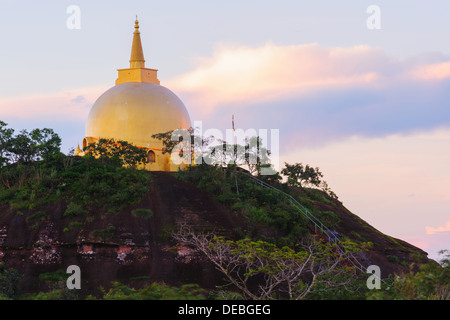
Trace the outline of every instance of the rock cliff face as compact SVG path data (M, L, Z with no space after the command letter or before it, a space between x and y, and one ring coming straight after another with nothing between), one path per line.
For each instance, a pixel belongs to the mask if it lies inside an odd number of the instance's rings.
M108 287L113 280L128 283L135 277L145 277L154 281L163 281L169 284L197 283L205 287L211 287L220 280L212 267L203 261L193 258L189 248L176 247L171 238L171 234L179 223L187 221L203 230L214 230L222 234L230 234L238 224L238 219L198 189L175 179L168 173L153 173L153 189L139 205L113 215L105 212L98 212L91 221L80 228L68 228L67 218L63 217L65 206L60 203L52 203L41 209L49 214L37 223L29 221L30 212L18 214L7 206L1 207L0 222L0 262L4 262L7 268L12 267L24 276L22 283L22 292L40 290L39 274L61 270L65 271L69 265L78 265L81 269L82 291L91 292L100 286ZM154 214L148 218L140 218L131 213L135 207L151 209ZM105 231L111 232L103 240L95 237L96 231Z
M189 248L175 245L171 236L181 222L188 222L199 230L213 231L218 234L233 237L235 228L245 226L236 215L197 188L176 179L169 173L153 172L153 189L140 203L117 214L98 212L85 224L70 225L67 217L63 216L65 205L61 203L51 203L40 209L47 214L42 219L30 221L30 212L16 213L7 205L0 208L0 260L8 268L14 268L24 276L21 283L21 292L35 292L41 290L43 285L38 276L43 273L66 270L69 265L80 266L83 295L95 292L99 286L109 287L113 280L132 285L135 278L142 277L152 281L162 281L168 284L177 285L188 283L197 283L206 288L213 288L223 280L212 266ZM426 255L423 251L399 240L389 238L371 227L343 207L339 214L342 220L338 231L344 234L353 234L375 243L374 249L367 254L367 259L374 264L378 264L386 273L397 272L408 267L388 260L388 256L396 256L410 262L413 254ZM132 214L135 208L150 209L154 214L150 217L141 218Z

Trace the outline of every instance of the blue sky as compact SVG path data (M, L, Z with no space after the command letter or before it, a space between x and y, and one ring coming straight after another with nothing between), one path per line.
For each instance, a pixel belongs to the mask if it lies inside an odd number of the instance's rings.
M42 127L51 127L63 137L63 152L77 145L83 138L85 121L90 108L100 94L113 85L117 75L116 69L128 67L134 20L138 14L147 67L158 68L161 83L174 91L185 103L193 120L202 120L206 127L228 128L234 113L237 126L245 128L280 128L282 161L309 163L322 169L329 184L348 208L383 232L411 242L434 254L440 249L449 249L450 195L447 188L450 183L450 20L450 2L433 0L429 1L233 1L16 1L0 0L0 118L16 129ZM381 30L368 30L366 23L370 15L366 11L371 4L380 7ZM80 7L80 29L71 30L66 27L68 5Z

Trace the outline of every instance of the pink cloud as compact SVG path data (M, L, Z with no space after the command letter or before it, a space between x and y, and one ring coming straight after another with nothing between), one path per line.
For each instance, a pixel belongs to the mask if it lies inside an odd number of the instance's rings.
M326 48L316 44L281 46L270 42L258 47L223 44L218 45L211 56L197 58L195 67L190 71L166 81L167 86L182 97L188 107L202 116L209 116L223 106L237 106L252 105L285 99L300 99L310 95L323 96L324 92L335 90L366 89L388 91L400 86L407 87L413 84L420 87L420 82L432 79L441 80L450 78L450 61L441 61L437 64L435 56L412 57L407 59L388 55L381 49L363 45L345 48L341 47Z
M8 122L7 118L25 119L48 118L70 119L79 120L86 119L91 106L95 101L107 88L103 86L96 87L76 88L59 92L40 94L33 94L16 97L0 98L0 118Z
M426 231L426 233L430 235L444 233L450 232L450 220L448 220L444 226L440 226L436 228L428 226L425 227Z
M195 105L201 105L203 110L212 109L222 103L249 101L253 102L272 100L282 97L299 94L320 88L367 84L377 82L380 78L379 67L387 65L391 63L381 50L365 46L357 46L350 48L323 48L316 44L312 44L285 46L278 46L272 43L268 43L260 47L252 47L221 44L217 46L212 56L197 59L198 64L196 68L167 82L168 87L173 89L177 92L184 92L194 96Z
M445 62L432 64L423 66L420 66L413 71L413 75L415 78L427 80L442 80L440 79L450 78L450 60L449 62Z

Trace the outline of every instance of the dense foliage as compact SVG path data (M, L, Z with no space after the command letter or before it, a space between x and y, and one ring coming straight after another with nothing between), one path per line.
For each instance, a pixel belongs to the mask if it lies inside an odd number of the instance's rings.
M19 293L19 283L23 276L17 272L17 270L10 268L5 268L4 264L0 262L0 299L14 299Z
M187 225L183 225L174 236L179 242L190 246L203 253L225 277L229 290L236 291L242 298L255 300L278 299L287 299L296 300L308 298L312 295L316 298L322 298L327 295L336 298L352 298L360 296L366 289L364 285L364 276L358 275L357 270L353 265L347 263L347 258L350 253L356 253L364 249L353 243L349 242L339 244L344 250L339 250L337 244L331 243L317 237L312 237L295 250L286 246L280 248L273 244L265 241L253 241L249 239L243 239L235 241L228 240L223 237L218 237L211 233L197 233ZM341 290L344 286L348 290Z
M280 197L280 194L269 188L265 188L251 180L244 174L240 173L236 166L229 166L225 167L202 164L177 173L178 178L198 186L213 196L225 205L229 207L237 214L249 221L247 230L242 230L242 235L247 236L253 233L261 239L273 241L281 245L288 245L295 246L305 236L309 234L311 226L306 218L295 209L286 198ZM318 189L304 189L292 188L286 183L281 183L281 176L259 176L263 180L268 181L279 188L289 193L322 220L326 221L331 228L340 220L337 215L329 211L321 211L315 206L315 202L327 203L332 206L336 204L330 196ZM270 228L275 232L273 239L261 238L264 234L257 230L252 230L252 225Z
M0 120L0 165L3 166L9 163L15 162L20 164L27 163L38 160L44 160L49 161L58 156L60 152L61 138L51 129L46 128L42 129L34 129L30 132L23 130L18 134L14 135L14 131L12 128L8 128L6 123Z
M146 163L147 157L147 149L135 146L127 141L111 139L99 139L97 143L93 143L86 146L83 150L85 154L96 158L103 162L108 162L112 159L115 161L121 162L122 165L128 167L135 168Z
M421 265L418 272L411 272L392 276L386 280L386 285L379 290L370 291L367 295L367 299L381 300L450 300L450 252L447 250L443 250L439 253L442 257L438 263L430 263Z
M146 172L123 168L120 163L112 161L103 163L92 157L77 157L61 155L52 161L41 161L25 164L17 163L2 167L0 171L0 203L9 203L13 210L36 210L46 203L63 200L67 202L66 216L75 216L85 214L92 207L101 208L115 213L130 204L138 202L149 189L150 175Z
M114 282L111 289L105 293L100 299L107 300L202 300L206 299L205 291L195 284L186 284L179 287L172 286L162 283L153 283L146 285L142 288L138 289L124 285L118 282Z
M202 300L206 299L207 292L195 284L186 284L179 287L173 286L163 283L149 282L146 278L134 280L136 283L140 283L136 288L116 281L111 283L111 287L107 289L99 287L96 293L87 295L84 299L89 300L187 300ZM58 270L54 272L40 273L39 278L41 291L34 293L29 293L18 296L16 290L14 298L29 300L77 300L82 299L81 294L78 290L71 290L67 288L66 283L68 275L64 270ZM0 298L2 297L1 293L7 289L2 286L2 270L0 263ZM18 273L13 269L8 269L9 274ZM9 282L17 281L9 275ZM6 298L13 298L13 296L7 296Z
M26 139L27 136L24 131L17 136L9 135L9 141L3 134L3 143L8 146L2 152L4 161L0 169L0 204L10 204L12 210L19 214L26 210L31 211L27 219L36 220L45 217L48 213L40 211L43 205L53 202L62 201L68 205L63 216L70 217L83 216L93 209L101 209L113 213L119 211L128 205L139 202L149 189L151 178L147 171L130 169L125 168L123 159L116 157L107 158L103 157L97 158L90 156L78 157L61 153L59 147L60 138L49 129L34 129L32 134L34 138ZM133 156L131 147L127 145L123 153L129 158L139 158L141 154ZM22 150L22 142L26 140L27 147L35 151L32 156ZM2 131L7 130L3 126Z

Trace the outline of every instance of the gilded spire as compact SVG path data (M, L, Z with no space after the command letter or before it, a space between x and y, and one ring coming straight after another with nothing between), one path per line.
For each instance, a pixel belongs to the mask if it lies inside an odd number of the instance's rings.
M130 68L124 69L118 69L119 74L115 82L116 85L123 83L132 82L139 82L159 84L161 83L157 77L157 69L145 68L145 63L141 41L140 36L139 27L139 23L136 16L135 26L135 30L133 34L133 39L130 62Z
M77 148L74 153L75 156L77 156L81 154L82 152L82 150L80 148L79 143L77 147Z
M139 23L136 15L135 26L134 25L135 30L133 35L132 52L131 50L130 64L130 68L145 68L145 63L143 51L141 41L139 29Z

